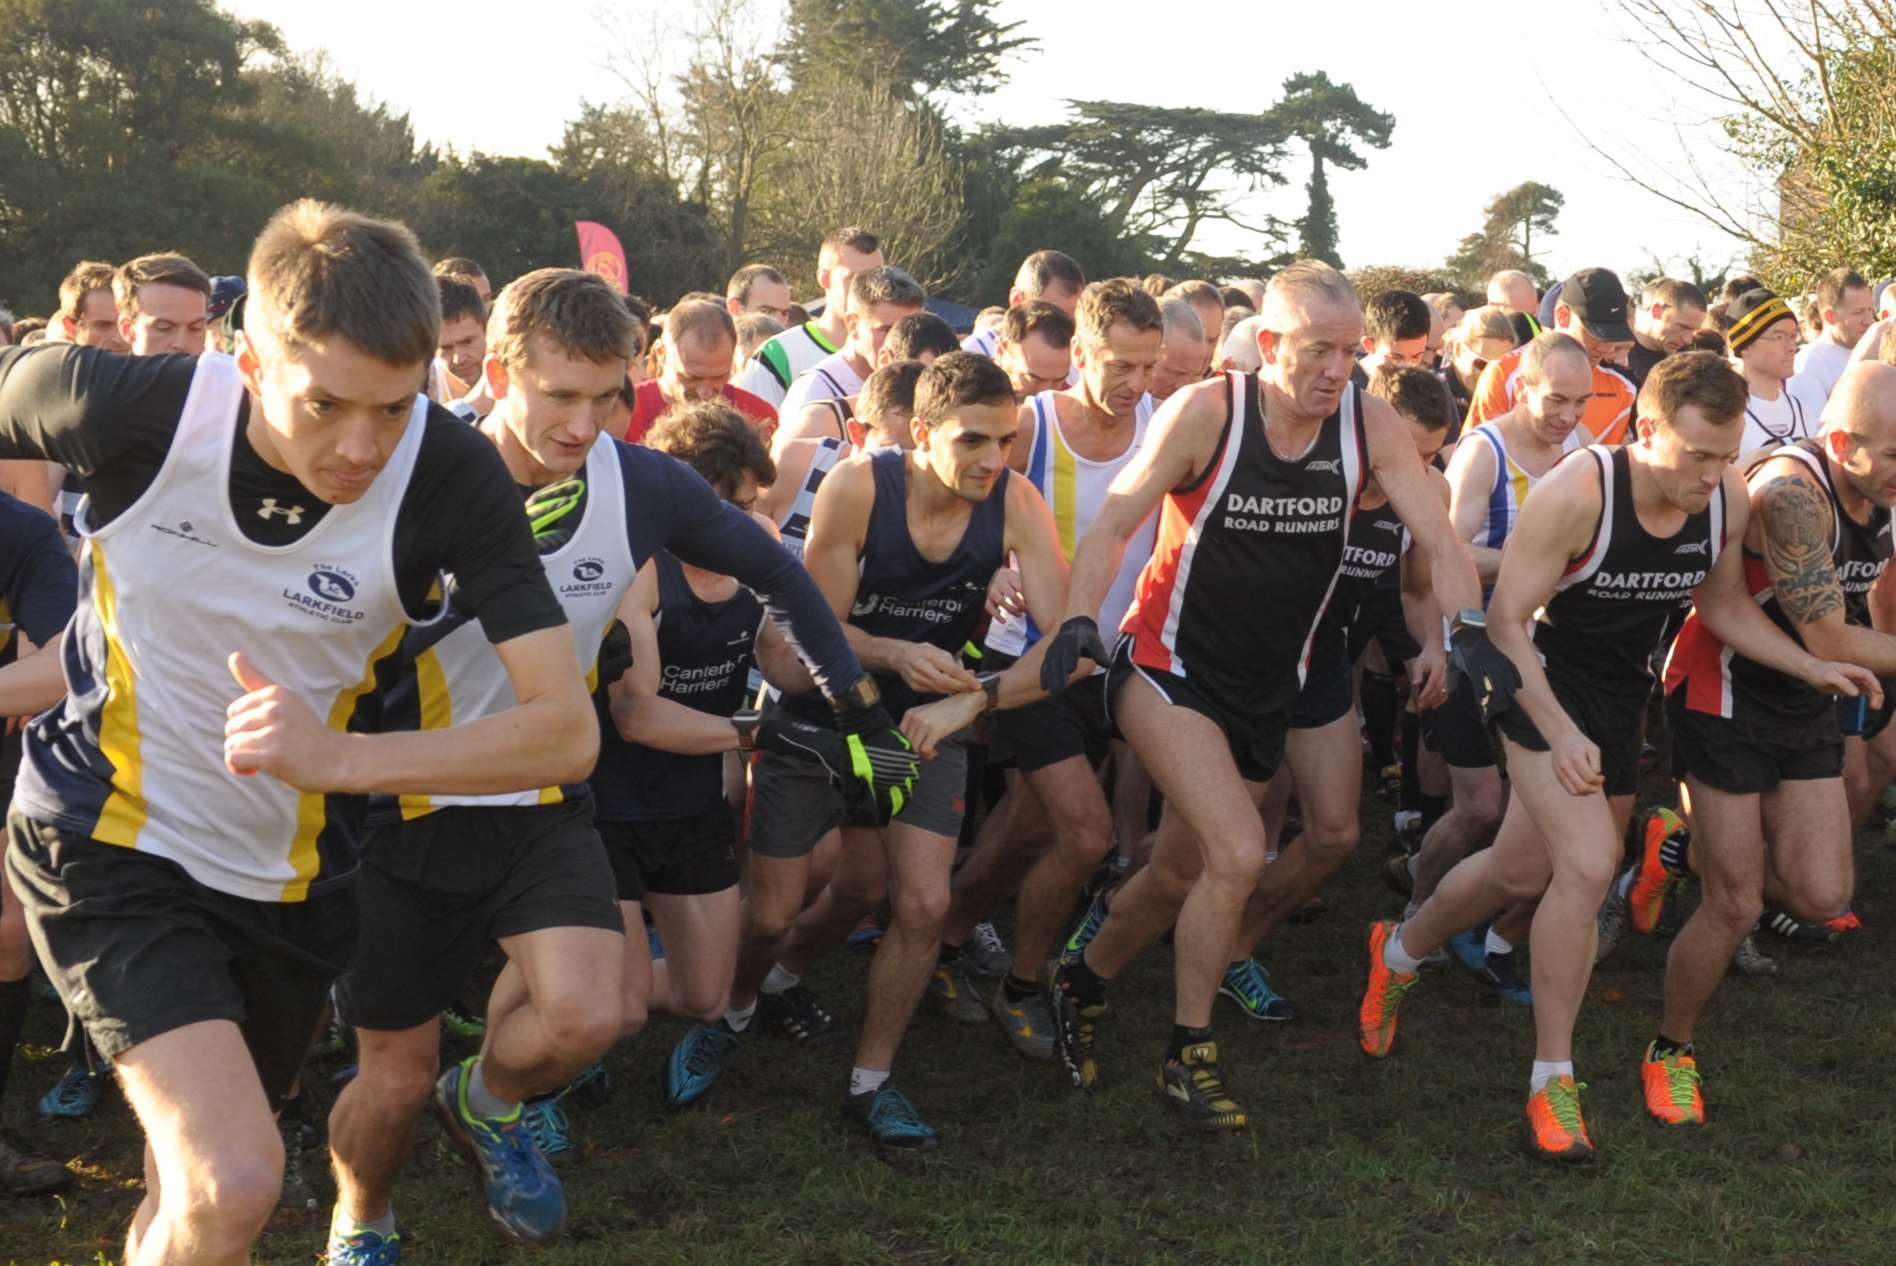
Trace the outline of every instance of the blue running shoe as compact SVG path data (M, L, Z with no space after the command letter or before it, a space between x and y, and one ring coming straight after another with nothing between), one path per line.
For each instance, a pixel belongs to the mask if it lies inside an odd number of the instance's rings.
M324 1266L396 1266L401 1256L401 1238L398 1231L385 1237L373 1231L363 1230L347 1235L340 1234L332 1223L324 1259Z
M909 1100L889 1082L875 1091L858 1095L846 1095L842 1108L842 1115L863 1128L877 1144L893 1148L916 1150L932 1148L939 1141L936 1132L921 1119Z
M1477 976L1505 1002L1522 1007L1532 1007L1531 987L1520 975L1515 965L1516 953L1512 951L1504 954L1491 952L1487 954L1484 970Z
M879 943L886 929L875 914L864 916L848 934L844 944L851 949L873 950Z
M578 1104L589 1109L602 1108L609 1100L612 1088L611 1076L602 1059L595 1062L577 1076L560 1094L561 1099L570 1097Z
M1254 957L1229 965L1217 993L1236 1002L1247 1017L1259 1021L1290 1021L1296 1019L1298 1013L1294 1004L1276 993L1270 985L1268 973Z
M78 1063L70 1066L50 1090L42 1097L37 1106L39 1114L51 1118L82 1119L89 1117L103 1098L110 1074L103 1071L94 1073Z
M447 1134L475 1168L490 1215L512 1239L529 1244L547 1244L557 1237L564 1224L565 1206L562 1183L537 1148L517 1109L511 1120L477 1116L466 1103L466 1087L477 1060L470 1057L448 1068L436 1083L431 1106Z
M523 1105L521 1121L539 1153L555 1166L563 1165L577 1158L578 1150L572 1139L570 1122L560 1104L565 1092Z
M1478 976L1485 971L1488 956L1485 944L1486 927L1479 927L1458 933L1447 942L1447 947L1457 963L1465 970Z
M1107 893L1104 889L1090 901L1085 911L1065 942L1060 953L1060 961L1066 964L1077 963L1087 946L1096 935L1107 917Z
M739 1035L721 1019L712 1024L698 1024L691 1027L672 1050L665 1071L665 1099L668 1107L681 1108L699 1099L713 1087L721 1073L724 1061L739 1045Z
M655 926L648 922L646 929L650 958L655 962L666 958L666 952Z

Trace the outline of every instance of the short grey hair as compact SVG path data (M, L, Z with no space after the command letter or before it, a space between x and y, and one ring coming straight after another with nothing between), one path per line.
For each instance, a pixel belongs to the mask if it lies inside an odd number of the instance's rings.
M1360 301L1354 287L1340 271L1319 260L1300 260L1273 274L1266 288L1265 305L1259 314L1267 328L1282 331L1292 326L1291 308L1310 303L1337 303L1360 307Z
M1161 303L1163 342L1170 345L1175 338L1190 343L1204 342L1206 335L1203 322L1189 302L1182 299L1165 299Z
M1262 355L1258 340L1259 332L1265 327L1262 315L1253 315L1239 322L1228 335L1219 351L1218 363L1221 368L1255 373L1262 368Z

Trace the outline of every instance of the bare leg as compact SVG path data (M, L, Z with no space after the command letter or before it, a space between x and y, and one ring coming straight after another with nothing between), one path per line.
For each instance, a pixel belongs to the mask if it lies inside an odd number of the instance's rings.
M1760 796L1720 792L1688 777L1685 792L1694 825L1692 860L1701 881L1701 901L1681 928L1668 951L1660 1029L1667 1038L1681 1043L1690 1041L1699 1016L1727 972L1732 955L1756 923L1762 908L1764 877L1764 838Z
M601 928L560 927L503 938L501 944L523 978L529 1003L502 1016L498 1028L490 1027L480 1063L486 1085L499 1099L515 1102L559 1088L602 1055L619 1036L622 1020L624 936Z
M388 1213L395 1179L412 1150L417 1122L438 1075L439 1019L404 1031L356 1030L359 1072L341 1091L329 1117L329 1143L341 1211L358 1224L374 1222Z
M856 1053L856 1066L868 1070L887 1071L939 958L942 926L949 905L949 878L955 847L954 839L897 823L883 832L889 867L889 892L892 917L871 962L864 1022Z

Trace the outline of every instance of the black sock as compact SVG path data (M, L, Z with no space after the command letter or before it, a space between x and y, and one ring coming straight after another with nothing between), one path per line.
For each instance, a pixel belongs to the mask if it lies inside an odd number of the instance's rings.
M1010 1003L1018 1004L1035 995L1039 991L1037 986L1033 981L1023 980L1010 972L1003 978L1002 986L1004 998Z
M1394 744L1396 711L1398 703L1396 681L1392 675L1365 671L1361 678L1360 697L1366 735L1378 771L1395 762Z
M961 952L961 946L953 945L943 942L938 955L938 966L946 967L952 965L959 959Z
M1691 1041L1677 1042L1659 1033L1653 1042L1649 1061L1656 1062L1668 1055L1675 1054L1691 1055L1694 1051Z
M1104 1005L1106 997L1107 979L1100 976L1089 967L1082 955L1076 962L1062 965L1058 977L1077 1002L1084 1006Z
M1184 1049L1189 1046L1210 1042L1212 1038L1212 1031L1209 1026L1203 1027L1190 1027L1174 1023L1170 1045L1167 1051L1167 1059L1175 1061L1182 1060Z
M12 1059L23 1029L30 1000L30 972L28 977L12 981L0 981L0 1102L4 1102L4 1096Z
M1445 815L1449 805L1449 796L1419 796L1420 826L1424 833Z
M1420 787L1418 767L1420 744L1419 715L1411 711L1405 711L1401 718L1401 766L1402 772L1399 799L1399 808L1406 811L1421 811L1422 792Z

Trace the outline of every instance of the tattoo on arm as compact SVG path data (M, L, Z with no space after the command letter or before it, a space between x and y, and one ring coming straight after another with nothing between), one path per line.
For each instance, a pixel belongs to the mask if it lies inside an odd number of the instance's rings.
M1831 555L1831 510L1807 480L1790 475L1775 478L1760 491L1758 502L1766 559L1777 600L1794 625L1813 624L1844 610L1844 599Z

